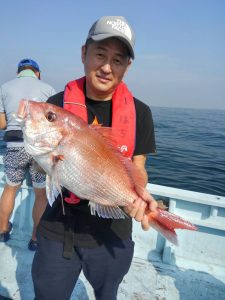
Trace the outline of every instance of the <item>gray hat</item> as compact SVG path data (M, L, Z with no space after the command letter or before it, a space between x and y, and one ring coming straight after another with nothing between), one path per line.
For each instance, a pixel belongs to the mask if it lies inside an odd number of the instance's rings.
M134 50L135 38L134 33L130 26L124 17L120 16L105 16L103 17L102 17L93 24L89 31L87 39L91 39L95 41L100 41L108 38L113 37L120 39L121 41L125 43L129 50L131 58L134 59Z

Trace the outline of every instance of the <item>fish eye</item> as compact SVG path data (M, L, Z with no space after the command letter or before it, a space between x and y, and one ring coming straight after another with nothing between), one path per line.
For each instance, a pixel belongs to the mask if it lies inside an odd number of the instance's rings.
M46 118L49 122L53 122L56 118L56 114L50 111L48 113L47 111Z

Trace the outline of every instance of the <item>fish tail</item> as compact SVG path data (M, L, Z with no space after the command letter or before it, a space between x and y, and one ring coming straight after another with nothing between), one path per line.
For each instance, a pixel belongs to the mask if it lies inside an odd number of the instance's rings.
M158 208L157 207L157 211L148 213L149 225L158 231L166 238L171 242L176 245L178 245L177 236L175 230L176 229L183 229L195 231L197 230L197 227L188 221L183 219L180 217L165 210Z

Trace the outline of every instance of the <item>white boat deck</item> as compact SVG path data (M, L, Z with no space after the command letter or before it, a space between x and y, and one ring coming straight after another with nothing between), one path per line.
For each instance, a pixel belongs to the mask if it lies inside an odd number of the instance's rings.
M169 210L189 220L199 226L199 230L195 232L184 231L178 230L179 247L173 246L156 232L153 229L147 232L141 230L140 224L134 222L135 253L131 269L123 281L119 289L118 300L179 300L214 300L218 299L225 300L225 197L196 193L151 184L147 185L154 196L164 200L169 205ZM6 245L0 242L0 300L6 299L2 296L15 300L30 300L34 298L31 276L31 264L34 254L27 249L27 243L30 237L32 224L31 213L33 202L33 191L25 182L18 194L12 220L14 225L11 238ZM91 287L82 274L81 275L70 300L95 300ZM0 183L0 194L3 187L4 179Z

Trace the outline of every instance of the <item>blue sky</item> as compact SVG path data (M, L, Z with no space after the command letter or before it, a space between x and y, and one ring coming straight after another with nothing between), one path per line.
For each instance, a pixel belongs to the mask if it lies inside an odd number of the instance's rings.
M105 1L47 0L43 1L25 0L7 0L1 1L0 8L1 13L0 22L0 84L14 77L18 62L23 58L34 58L39 64L42 71L42 79L54 86L57 91L61 91L69 80L83 75L83 68L80 58L80 48L86 38L88 30L94 21L104 15L122 15L126 17L136 33L135 59L125 79L130 89L136 97L152 106L180 107L225 109L225 0L219 0L123 0Z

